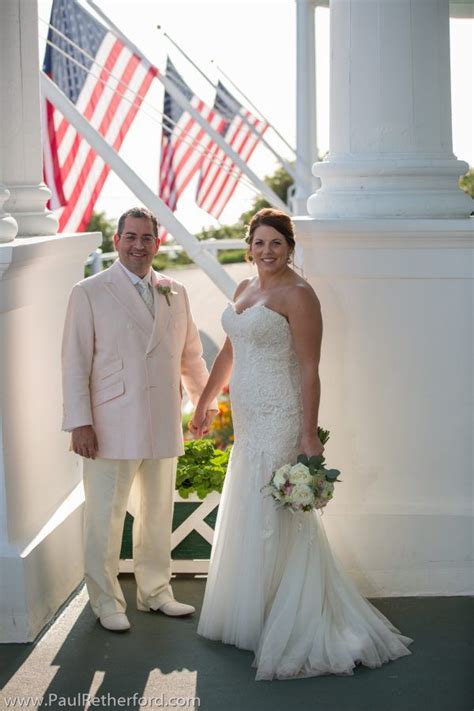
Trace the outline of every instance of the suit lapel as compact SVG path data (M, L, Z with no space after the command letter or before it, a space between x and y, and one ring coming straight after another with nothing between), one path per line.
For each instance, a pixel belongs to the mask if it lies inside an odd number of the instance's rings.
M147 353L151 352L153 349L157 347L167 330L171 316L171 308L168 304L164 295L159 293L156 287L159 279L161 275L152 270L151 277L151 281L154 291L154 301L155 315L153 328L150 340L147 347Z
M105 282L105 286L112 295L119 303L124 310L140 327L146 334L151 335L154 329L154 321L151 315L137 290L118 262L118 260L108 269L108 277ZM155 294L155 327L156 325L156 303L157 299Z

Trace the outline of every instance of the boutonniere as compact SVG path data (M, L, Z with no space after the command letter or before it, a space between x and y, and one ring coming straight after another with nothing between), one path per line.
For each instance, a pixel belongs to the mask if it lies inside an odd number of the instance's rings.
M172 305L171 304L170 299L170 295L177 295L177 292L172 290L172 282L170 279L164 278L159 280L156 286L159 293L165 296L168 306Z

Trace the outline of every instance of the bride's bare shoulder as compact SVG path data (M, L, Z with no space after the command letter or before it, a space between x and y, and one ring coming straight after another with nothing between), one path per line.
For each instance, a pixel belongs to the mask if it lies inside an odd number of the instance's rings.
M312 286L305 280L299 277L297 281L288 289L287 296L287 301L289 309L297 311L303 310L308 311L320 311L320 302Z
M234 301L241 295L254 280L254 277L250 277L245 279L239 283L235 291L234 296Z

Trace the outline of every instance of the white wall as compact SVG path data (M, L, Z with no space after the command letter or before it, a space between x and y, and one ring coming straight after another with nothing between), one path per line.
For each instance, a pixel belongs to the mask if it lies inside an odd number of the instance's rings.
M328 463L342 470L343 483L338 485L335 498L322 518L330 539L345 566L366 596L474 594L472 506L473 362L473 242L471 221L360 221L356 223L297 219L298 237L305 253L305 271L322 302L324 333L321 369L322 394L320 423L332 431L326 450Z
M0 513L2 520L0 534L0 641L32 641L82 579L81 520L80 492L75 490L81 479L79 459L68 452L68 435L61 432L62 403L60 357L62 330L68 294L73 284L83 277L83 261L100 241L100 234L20 239L0 247L0 373L2 436L3 442L0 454Z

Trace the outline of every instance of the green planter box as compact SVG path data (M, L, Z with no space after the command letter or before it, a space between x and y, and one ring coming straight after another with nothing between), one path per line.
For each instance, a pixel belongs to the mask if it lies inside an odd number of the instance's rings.
M220 495L216 492L211 493L204 500L200 500L195 494L186 499L182 499L176 491L172 529L173 533L172 548L173 572L206 573L210 556L213 533L215 526ZM132 535L133 518L128 512L124 525L120 558L121 562L120 568L121 572L133 572L132 551L133 540Z

